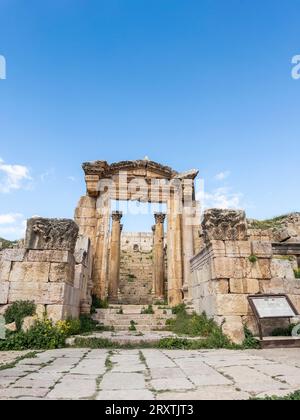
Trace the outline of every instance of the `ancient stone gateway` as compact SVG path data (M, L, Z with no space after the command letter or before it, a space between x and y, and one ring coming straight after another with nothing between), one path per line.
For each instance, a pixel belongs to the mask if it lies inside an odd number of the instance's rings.
M81 198L75 213L75 221L78 225L81 234L89 237L94 248L93 281L95 294L102 299L107 298L113 303L118 302L120 298L120 273L122 236L121 213L111 211L112 200L135 200L146 203L164 203L167 208L167 215L160 213L153 215L155 223L153 231L153 250L152 255L153 281L152 294L157 299L167 296L170 305L176 305L182 302L187 296L190 272L190 260L199 250L199 228L200 222L199 207L195 199L195 190L194 181L198 173L197 169L180 174L169 167L144 159L146 160L127 161L111 164L104 161L96 161L83 164L87 190L87 194ZM164 240L164 222L166 217L166 240ZM167 285L167 294L165 288L165 278ZM165 244L166 246L166 265L165 262ZM165 277L165 266L167 272Z

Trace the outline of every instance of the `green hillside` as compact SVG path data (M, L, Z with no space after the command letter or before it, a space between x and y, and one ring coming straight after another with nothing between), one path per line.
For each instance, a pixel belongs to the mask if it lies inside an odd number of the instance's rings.
M0 243L2 243L2 248L12 248L15 244L16 246L17 241L10 241L0 237Z

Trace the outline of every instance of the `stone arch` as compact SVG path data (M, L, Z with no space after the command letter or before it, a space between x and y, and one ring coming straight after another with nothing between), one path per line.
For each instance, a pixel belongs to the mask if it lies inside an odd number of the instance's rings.
M118 265L118 236L122 232L118 225L110 232L111 212L111 200L138 200L142 202L167 204L167 226L168 294L169 304L176 305L182 302L183 291L187 295L190 271L190 260L195 252L195 231L199 230L200 216L195 218L197 211L197 204L195 200L195 190L194 181L198 173L196 169L181 174L169 167L149 160L145 160L125 161L110 164L105 161L99 161L87 162L83 164L87 191L86 196L81 198L75 213L75 220L79 226L81 232L90 237L94 247L93 280L95 293L102 298L107 297L112 284L109 272L113 271L117 280L118 274L118 267L111 268L114 264ZM116 245L116 254L115 263L108 255L109 244L112 239ZM159 216L156 221L156 225L160 223ZM155 268L153 272L160 272ZM120 225L120 220L115 223ZM157 261L162 261L159 256ZM194 223L190 223L193 218ZM164 253L164 247L161 252Z

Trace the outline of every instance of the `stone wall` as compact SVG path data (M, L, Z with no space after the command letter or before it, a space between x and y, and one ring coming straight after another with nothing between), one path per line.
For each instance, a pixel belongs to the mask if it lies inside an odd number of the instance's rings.
M75 318L79 317L81 306L83 314L88 312L90 307L90 291L91 253L90 240L78 235L78 227L72 220L41 219L29 219L27 229L25 247L18 249L6 249L0 252L0 308L2 313L8 305L19 300L27 300L34 301L37 306L37 311L40 316L46 313L48 317L56 321L62 319Z
M152 293L153 283L153 233L122 233L121 238L121 252L120 275L120 293L119 297L121 302L132 304L149 304L153 303L153 297Z
M259 235L249 236L244 212L213 210L205 213L202 229L204 237L204 246L201 252L191 260L191 267L192 275L190 287L190 294L195 308L198 313L206 312L209 317L213 317L222 327L224 332L235 342L240 343L244 340L243 325L247 325L256 335L257 328L253 314L248 303L247 296L251 294L260 294L264 293L275 294L283 293L288 294L295 306L300 312L300 280L295 278L294 271L297 267L297 257L292 255L287 256L275 255L272 244L268 236Z

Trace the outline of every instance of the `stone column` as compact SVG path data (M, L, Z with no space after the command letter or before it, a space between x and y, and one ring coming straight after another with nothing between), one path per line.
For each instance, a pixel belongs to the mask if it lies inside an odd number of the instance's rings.
M109 232L111 205L110 198L104 194L100 195L97 201L97 225L95 235L95 253L93 269L93 276L94 292L99 298L104 300L107 296L108 276L108 254L109 240L110 230Z
M154 243L154 256L153 260L154 270L154 288L155 296L159 299L164 299L164 271L165 267L164 260L164 226L165 214L161 213L155 213L155 218L156 226L155 224Z
M183 286L184 298L187 303L188 297L189 299L188 293L190 285L191 269L190 265L190 261L194 255L194 234L193 229L194 213L194 209L191 207L183 207L182 226L182 238L183 260Z
M121 228L120 221L122 217L122 212L116 211L112 213L112 229L111 233L110 256L110 261L109 284L109 298L110 302L117 302L118 300L119 279L120 273L120 248Z
M152 252L153 262L152 279L152 294L154 298L155 296L155 271L154 267L155 251L154 246L155 236L155 232L156 226L154 225L152 225L153 238L152 245Z
M180 200L175 193L172 193L168 201L168 227L167 244L168 266L168 301L171 306L175 306L183 302L183 293L182 291L183 279L182 254L182 231L181 227L182 223L182 216L180 213Z

